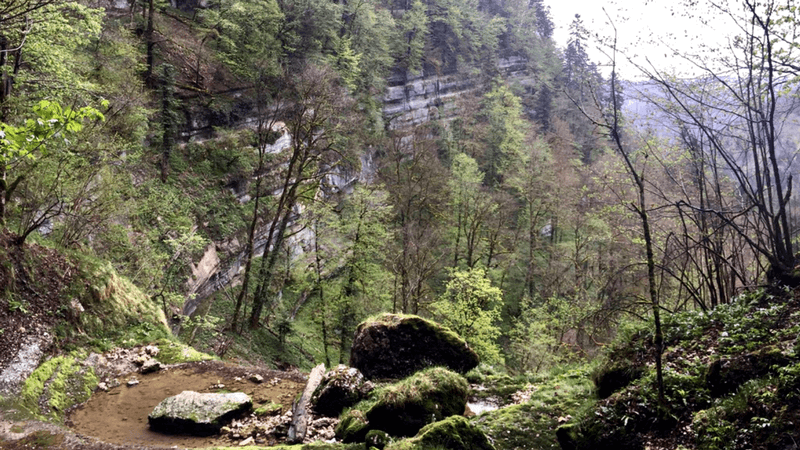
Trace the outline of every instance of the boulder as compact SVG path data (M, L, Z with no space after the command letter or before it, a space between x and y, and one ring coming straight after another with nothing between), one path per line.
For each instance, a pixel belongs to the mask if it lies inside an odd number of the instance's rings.
M140 372L143 374L147 374L151 373L156 372L162 369L161 363L151 358L147 360L141 365Z
M340 365L326 373L321 383L314 393L311 400L315 412L319 415L330 417L338 417L345 408L351 407L367 396L374 386L371 382L366 380L362 373L358 369L348 367L344 365Z
M424 426L415 437L406 441L407 447L411 450L423 450L431 448L453 450L495 450L494 446L490 443L487 437L478 427L462 416L453 416L446 419Z
M249 396L241 392L220 394L212 393L199 393L192 391L185 391L180 394L167 398L157 405L148 417L149 427L155 431L173 434L187 434L205 436L218 433L221 427L252 408L252 401Z
M734 392L744 383L749 380L762 377L768 374L774 366L784 366L790 363L790 359L776 347L770 346L747 354L725 357L712 361L708 366L705 379L706 385L712 396L716 398Z
M644 368L636 365L629 361L623 361L612 364L603 366L592 374L592 378L596 387L597 396L601 399L607 398L616 392L629 385L634 381L642 377L645 372Z
M476 353L468 347L467 343L456 334L447 328L416 316L385 314L374 319L363 322L357 328L351 350L350 366L359 369L367 379L401 379L427 367L442 366L463 374L478 365L479 359Z
M462 376L446 369L436 367L419 372L399 382L377 389L368 399L361 402L343 415L336 431L338 436L345 442L362 442L370 430L381 430L393 436L413 436L424 426L431 422L441 420L450 416L463 414L466 408L468 384Z

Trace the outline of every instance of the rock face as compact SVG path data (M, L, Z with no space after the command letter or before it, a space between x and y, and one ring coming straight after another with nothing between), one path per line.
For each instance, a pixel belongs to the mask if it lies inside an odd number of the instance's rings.
M252 399L247 395L240 392L236 393L218 394L209 393L205 394L192 391L185 391L180 394L166 399L159 403L148 417L150 428L156 431L173 434L189 434L201 436L205 436L218 433L221 427L232 420L248 411L252 408Z
M426 367L443 366L460 373L464 373L477 366L479 362L477 354L469 348L465 341L448 329L432 322L416 316L405 316L385 314L374 320L361 323L357 328L351 350L350 366L357 368L369 379L401 379Z
M419 372L397 383L383 387L373 392L370 399L362 402L343 415L336 431L337 435L345 442L363 442L370 430L381 430L393 436L413 436L426 424L455 415L464 414L467 400L468 384L462 376L443 368L437 367Z
M355 368L340 365L326 374L312 397L311 401L317 414L329 417L338 417L345 408L351 407L367 396L374 386L371 382L367 381L361 372Z

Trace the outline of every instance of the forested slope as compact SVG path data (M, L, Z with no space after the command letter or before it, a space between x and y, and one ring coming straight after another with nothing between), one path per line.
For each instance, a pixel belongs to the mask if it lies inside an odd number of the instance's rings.
M754 285L797 285L795 246L797 209L791 176L796 146L791 136L797 75L792 34L797 31L793 8L743 1L741 10L710 5L746 24L727 57L687 56L705 75L687 80L644 68L649 85L624 83L612 72L605 78L587 54L588 32L576 16L566 48L556 47L548 8L542 1L420 0L411 1L247 0L92 2L64 0L12 0L0 5L0 216L6 255L78 252L133 283L152 308L160 309L176 334L201 350L285 368L347 362L354 329L363 319L381 312L411 313L435 319L460 334L480 356L488 373L506 372L522 379L593 359L629 321L652 328L652 362L658 401L666 401L663 359L671 335L661 327L682 310L712 312ZM2 267L2 307L15 315L44 309L18 280L24 257ZM81 329L63 343L102 341L99 345L116 345L125 334ZM643 119L624 108L627 98L647 114ZM568 419L548 415L548 428Z

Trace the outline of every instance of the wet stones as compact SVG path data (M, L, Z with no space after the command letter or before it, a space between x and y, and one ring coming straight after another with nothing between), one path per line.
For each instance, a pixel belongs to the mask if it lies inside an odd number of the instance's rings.
M185 391L180 394L167 398L157 405L153 411L148 417L149 427L155 431L173 434L188 434L202 436L206 436L218 433L223 425L227 424L233 419L249 411L252 407L252 401L249 396L241 392L220 394L209 393L205 394L192 391Z

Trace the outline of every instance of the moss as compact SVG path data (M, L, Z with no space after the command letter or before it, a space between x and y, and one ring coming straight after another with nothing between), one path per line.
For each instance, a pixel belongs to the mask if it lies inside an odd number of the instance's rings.
M264 416L271 416L279 414L283 408L281 404L275 403L271 401L267 404L259 407L254 410L254 414L259 417Z
M387 444L391 443L391 437L386 433L380 430L372 430L367 433L365 438L365 442L367 447L371 448L375 448L381 450L385 448Z
M161 307L127 279L119 275L115 269L108 263L79 252L71 252L70 256L74 261L78 272L67 289L65 297L77 300L85 308L85 312L56 326L56 334L62 341L77 348L90 347L102 352L117 346L129 347L141 343L151 342L159 338L172 336Z
M211 360L218 359L215 357L198 351L191 347L178 342L166 339L161 339L156 342L159 352L154 358L164 364L171 364Z
M458 374L443 368L430 368L417 373L396 383L385 386L372 392L369 399L361 402L351 409L344 412L340 417L340 422L336 429L336 435L346 442L363 442L368 431L374 429L381 430L395 436L412 436L428 423L454 415L464 414L468 387L466 380Z
M472 423L478 426L486 435L490 437L497 448L558 448L555 432L556 428L567 419L593 404L593 384L587 375L588 369L574 368L562 373L542 374L527 380L531 395L530 400L524 403L505 407L497 410L485 412L470 419ZM515 386L518 391L523 380L505 376L493 378L502 383L501 390L508 390L506 386Z
M435 329L441 338L449 344L457 346L464 345L464 341L458 334L446 327L438 323L415 315L384 313L367 319L359 325L359 329L370 324L376 323L385 325L389 327L396 327L401 324L408 326L414 331L419 331L425 329Z
M369 424L364 413L358 409L350 409L343 412L335 429L336 436L346 443L364 442L366 436L370 430Z
M592 374L592 378L597 390L597 396L602 399L608 397L615 392L627 386L644 375L645 371L643 367L637 365L630 360L627 360L610 362L601 366Z
M21 405L26 409L35 415L39 415L39 398L43 395L47 381L51 379L58 369L65 357L57 357L49 360L40 365L24 382L21 393Z
M52 419L61 420L66 410L77 404L84 402L91 396L93 390L97 385L98 381L92 368L83 368L73 356L60 356L47 361L38 367L24 383L21 396L21 403L26 409L37 417L42 418L48 417ZM45 409L41 408L46 405Z
M453 450L495 450L486 436L477 426L470 423L466 418L459 416L453 416L446 419L424 426L414 438L404 440L388 446L386 450L424 450L435 448Z

